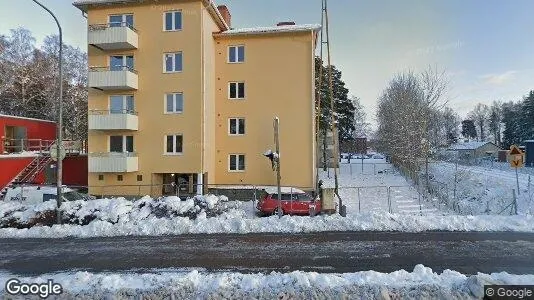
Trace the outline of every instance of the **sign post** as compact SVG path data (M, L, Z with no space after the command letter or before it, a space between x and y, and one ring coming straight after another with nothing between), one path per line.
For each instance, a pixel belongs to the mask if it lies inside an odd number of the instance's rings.
M522 168L524 165L524 154L516 145L512 145L510 148L509 157L509 161L512 168L515 168L516 178L517 190L517 194L520 195L519 181L518 176L518 168Z

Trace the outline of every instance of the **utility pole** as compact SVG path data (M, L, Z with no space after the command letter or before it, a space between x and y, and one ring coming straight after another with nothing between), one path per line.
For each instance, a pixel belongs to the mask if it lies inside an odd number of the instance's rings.
M56 172L57 180L56 178L57 196L57 205L56 218L57 224L61 224L62 220L60 208L62 200L62 170L63 166L61 156L61 152L63 139L62 135L63 129L63 122L62 118L63 110L63 81L62 83L63 75L63 70L62 66L63 54L62 29L58 20L54 14L46 7L37 0L31 0L48 12L52 16L56 23L59 30L59 61L58 65L59 71L59 92L58 109L57 124L58 122L57 131L56 143L57 151L57 165Z
M276 157L277 181L278 203L278 215L280 219L282 217L281 196L281 178L280 163L279 130L279 118L275 116L274 123L274 128L276 153Z

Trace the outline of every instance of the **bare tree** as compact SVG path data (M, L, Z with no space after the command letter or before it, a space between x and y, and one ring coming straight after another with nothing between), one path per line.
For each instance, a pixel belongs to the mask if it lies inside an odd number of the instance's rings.
M491 133L492 137L493 135L494 144L500 146L501 144L501 138L502 136L501 131L502 125L501 127L503 115L502 110L502 103L498 101L494 101L491 106L489 110L489 129Z

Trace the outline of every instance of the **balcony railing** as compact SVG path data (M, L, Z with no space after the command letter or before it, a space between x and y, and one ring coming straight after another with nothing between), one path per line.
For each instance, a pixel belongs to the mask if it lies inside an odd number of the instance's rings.
M89 110L88 126L90 130L138 130L138 117L136 112L132 110L126 109L120 110Z
M119 173L134 172L138 171L138 160L137 153L133 152L100 152L96 153L89 153L89 172L98 173Z
M109 67L95 66L89 66L89 79L88 77L89 87L104 90L134 90L138 88L138 74L136 70L129 66L113 66Z
M113 50L138 49L138 34L136 29L131 24L124 22L120 23L115 23L97 24L89 25L88 36L88 43L102 50Z

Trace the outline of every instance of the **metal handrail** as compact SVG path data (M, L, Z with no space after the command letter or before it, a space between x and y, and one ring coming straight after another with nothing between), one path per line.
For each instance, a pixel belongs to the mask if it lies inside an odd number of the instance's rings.
M88 26L90 32L91 31L104 30L109 28L118 27L127 27L134 31L135 32L137 32L137 29L132 25L127 22L109 22L111 23L93 24L92 24ZM111 26L112 24L115 25L121 25L119 26Z
M138 157L137 152L92 152L88 154L90 158L91 157L114 157L119 158Z
M21 152L26 151L47 151L54 142L55 144L55 140L31 139L20 139L0 138L0 142L2 143L4 149L12 149L13 151L17 151Z
M89 72L96 72L115 71L129 71L135 74L138 74L138 71L132 67L124 65L122 66L89 66Z
M120 110L89 110L89 115L106 115L123 114L134 115L138 115L138 112L128 109L122 109Z

